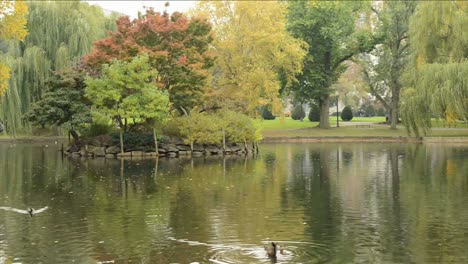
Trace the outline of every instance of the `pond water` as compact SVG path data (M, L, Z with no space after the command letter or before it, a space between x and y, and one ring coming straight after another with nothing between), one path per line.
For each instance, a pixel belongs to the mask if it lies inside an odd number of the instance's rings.
M258 157L212 157L188 159L108 160L102 159L84 160L63 158L57 145L14 145L3 143L0 147L0 263L468 263L468 146L445 145L358 143L286 144L262 144ZM264 247L272 241L277 242L285 251L274 260L268 259ZM40 210L29 214L28 207Z

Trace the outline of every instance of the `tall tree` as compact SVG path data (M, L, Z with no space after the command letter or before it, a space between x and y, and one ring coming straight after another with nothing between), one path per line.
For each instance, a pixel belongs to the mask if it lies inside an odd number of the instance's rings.
M207 48L212 40L210 24L205 20L197 18L188 18L181 13L176 12L172 14L156 12L152 9L147 9L145 14L141 14L131 22L129 17L122 17L117 20L117 32L110 33L109 37L95 42L93 52L85 58L85 62L92 70L99 71L102 64L108 63L114 59L125 61L131 61L134 56L145 53L149 56L152 67L157 70L157 75L153 77L163 89L168 91L174 107L183 111L188 110L198 104L204 93L205 82L209 68L212 64L213 58Z
M25 26L27 21L26 18L28 11L27 5L23 1L19 0L16 1L0 0L0 41L7 41L11 39L22 41L26 37L27 33ZM0 62L0 98L4 95L8 87L8 81L10 77L10 68L6 65Z
M151 67L149 56L145 55L135 57L131 62L114 60L110 65L103 65L102 76L96 78L88 77L85 81L88 87L86 89L86 95L93 103L97 110L110 117L115 121L120 128L121 150L122 153L124 148L122 135L125 129L124 122L125 119L131 119L135 123L140 123L151 122L153 128L156 122L163 122L168 118L169 108L169 99L167 91L160 89L153 78L158 74L156 70Z
M401 112L403 121L408 131L419 135L421 131L426 135L431 125L430 117L435 116L450 120L462 119L466 121L468 117L468 40L466 26L468 22L468 1L423 1L417 7L415 13L411 19L409 28L411 49L411 59L406 72L406 80L407 88L404 92Z
M400 92L403 87L402 78L402 73L405 66L407 64L409 51L408 30L410 18L414 12L417 2L413 1L386 1L381 3L383 5L372 8L378 20L377 25L377 29L382 37L382 41L370 55L361 60L363 67L364 76L368 83L371 92L383 105L389 114L388 123L392 129L395 129L398 121L400 101Z
M57 72L49 78L45 85L45 90L42 99L33 104L29 112L23 117L34 124L42 126L51 125L63 126L69 130L77 144L79 141L78 131L82 131L91 121L91 114L90 110L91 104L89 100L84 97L85 91L84 74L80 72L70 70L66 72Z
M298 100L308 102L317 101L320 107L320 128L329 128L329 106L331 87L346 69L344 62L350 59L355 55L364 52L369 52L374 46L376 41L369 29L365 24L367 2L339 1L289 1L289 12L288 27L294 36L303 40L309 44L308 54L305 59L303 73L298 75L299 83L293 86L293 92Z
M17 130L29 130L29 123L21 117L29 110L32 103L41 99L46 87L45 83L54 71L70 68L83 55L89 53L93 41L104 37L108 30L115 28L114 22L117 15L113 14L106 16L100 7L92 6L87 3L79 1L32 1L27 3L30 11L27 16L27 26L28 34L24 41L12 40L0 43L0 60L11 68L11 77L9 81L9 88L4 97L0 99L0 119L6 120L6 128L9 133L15 134Z
M273 1L266 4L260 1L202 1L198 7L198 11L208 16L213 23L213 28L215 40L213 44L215 53L217 57L211 76L212 98L218 104L224 104L241 111L252 116L257 114L257 107L264 105L273 105L273 111L279 111L281 106L279 98L279 91L281 87L280 76L284 79L287 86L295 82L295 75L302 71L302 61L306 53L307 44L294 38L286 30L286 21L287 3L278 1Z

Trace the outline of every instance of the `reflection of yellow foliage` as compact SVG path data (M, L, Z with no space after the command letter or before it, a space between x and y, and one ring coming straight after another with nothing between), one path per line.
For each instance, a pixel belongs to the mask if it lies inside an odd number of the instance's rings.
M455 175L457 171L456 163L454 163L454 161L449 159L450 160L447 160L446 170L446 174L447 178L449 176Z

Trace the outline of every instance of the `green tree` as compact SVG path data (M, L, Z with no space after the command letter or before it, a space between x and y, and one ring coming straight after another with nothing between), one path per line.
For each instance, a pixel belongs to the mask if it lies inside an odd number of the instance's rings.
M389 114L388 123L392 129L395 129L398 121L400 105L400 93L403 87L402 78L403 70L408 61L409 47L409 43L408 39L409 33L408 29L410 18L414 12L417 2L415 1L384 1L381 6L372 9L378 20L377 23L379 33L383 38L381 43L374 50L370 55L361 60L361 65L363 65L363 72L371 93L381 102Z
M36 125L44 126L47 125L54 125L61 126L68 129L73 137L76 143L79 143L79 137L77 132L82 132L91 121L90 105L90 101L84 97L85 88L84 79L84 74L76 71L68 71L66 72L56 73L49 78L45 86L45 91L42 99L34 103L31 108L24 116L24 118Z
M151 67L148 55L141 55L128 62L115 60L109 65L103 65L102 72L102 76L97 78L88 77L85 81L87 85L86 92L86 97L91 100L96 109L114 120L120 128L121 152L123 153L124 149L123 142L123 133L127 128L125 124L127 119L131 119L134 123L149 123L153 126L153 130L155 137L155 145L157 142L155 124L167 121L169 110L169 99L167 91L159 89L153 78L157 75L157 71Z
M292 87L297 99L310 102L317 100L321 109L319 128L329 128L329 106L331 87L346 69L344 62L350 59L355 55L364 52L369 52L374 47L376 39L371 33L370 27L357 19L365 19L367 2L339 1L290 1L289 6L289 29L294 36L307 42L310 47L304 62L303 73L298 76L299 82Z
M214 40L213 44L216 60L211 75L212 90L210 99L213 104L225 106L252 116L256 116L258 106L271 105L274 114L280 111L282 104L279 98L279 92L281 87L280 72L284 83L287 87L295 81L295 75L302 71L302 60L306 53L305 49L307 45L302 41L294 38L286 31L286 21L287 3L280 1L272 1L267 4L260 1L201 1L198 11L208 17L213 23Z
M0 100L0 119L6 120L6 131L14 135L18 130L28 132L30 127L29 122L21 117L28 112L33 103L41 99L47 87L45 84L49 77L56 71L70 69L85 54L89 53L93 41L105 36L106 32L114 28L115 13L107 17L100 7L79 1L28 1L27 28L28 34L23 41L13 40L5 41L0 44L0 61L11 69L7 92ZM13 3L22 3L22 1L1 1Z
M466 121L468 116L468 41L466 27L468 23L468 1L424 1L417 5L415 13L411 19L409 28L411 49L411 58L406 73L405 81L408 88L404 91L401 112L403 121L409 133L420 134L422 129L423 134L428 133L431 126L431 115L443 118L450 122L460 119Z

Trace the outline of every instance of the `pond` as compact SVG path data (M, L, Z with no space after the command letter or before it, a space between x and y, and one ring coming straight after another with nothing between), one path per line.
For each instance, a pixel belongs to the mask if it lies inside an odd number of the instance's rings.
M0 147L0 263L411 263L468 263L468 146L440 144L325 143L315 144L262 144L258 157L209 157L177 159L114 160L110 159L72 159L62 156L57 145L35 145L2 143ZM274 241L285 250L274 260L267 258L264 247ZM30 217L29 207L36 209Z

